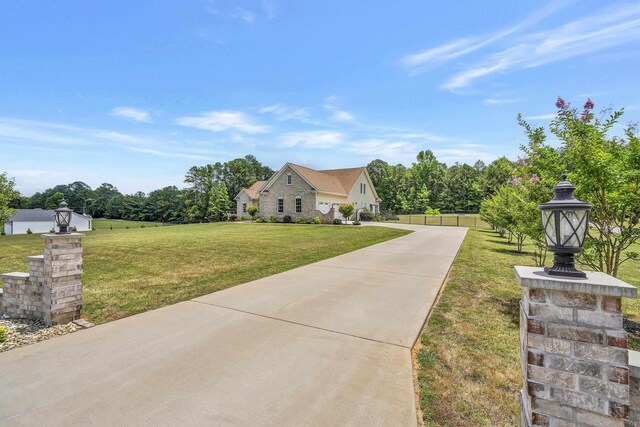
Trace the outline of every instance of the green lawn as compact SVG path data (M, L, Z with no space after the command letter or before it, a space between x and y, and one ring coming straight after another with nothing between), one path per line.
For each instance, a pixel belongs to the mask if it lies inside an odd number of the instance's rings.
M405 224L428 225L460 226L475 228L484 228L489 229L490 227L487 223L481 220L479 214L449 214L435 215L413 214L411 215L398 215L398 222Z
M120 229L133 228L154 227L158 227L163 225L157 222L137 221L116 220L104 219L94 219L92 225L96 230L105 229Z
M514 276L513 265L533 265L532 246L525 243L524 254L515 253L515 244L510 244L491 230L470 229L457 257L439 303L435 307L422 334L417 351L420 400L426 425L449 426L508 426L519 425L519 406L518 393L521 386L519 359L519 304L521 289ZM640 287L640 261L630 261L621 267L619 278ZM640 301L624 299L623 309L625 316L640 322ZM630 348L640 349L640 341L631 339ZM551 253L546 261L548 265L552 257Z
M83 316L92 322L101 323L199 296L324 259L407 234L406 231L377 227L291 225L279 224L217 223L142 228L100 229L87 233L84 241ZM25 256L42 254L43 240L39 235L0 236L0 272L27 271Z

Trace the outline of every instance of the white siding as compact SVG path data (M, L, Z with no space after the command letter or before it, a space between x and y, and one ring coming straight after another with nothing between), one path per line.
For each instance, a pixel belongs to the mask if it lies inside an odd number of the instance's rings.
M27 230L30 229L34 234L47 233L54 229L58 231L54 221L50 220L51 221L18 221L9 223L5 223L4 228L6 234L27 234ZM90 231L92 228L91 219L78 214L74 213L70 223L70 227L76 227L77 232L84 231Z
M374 193L372 189L372 184L365 173L363 172L360 176L351 190L349 196L349 201L354 203L356 212L361 209L366 208L371 211L371 205L376 206L375 211L380 210L377 208L378 202L376 201ZM361 184L365 184L364 193L361 192Z
M30 229L34 233L48 233L53 229L55 225L53 220L49 221L26 221L12 222L13 226L7 233L9 235L12 230L12 234L27 234L27 230Z

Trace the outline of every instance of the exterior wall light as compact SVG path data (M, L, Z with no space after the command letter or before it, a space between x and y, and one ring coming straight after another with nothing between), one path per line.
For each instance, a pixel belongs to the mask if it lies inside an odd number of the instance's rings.
M566 181L567 173L563 172L561 181L554 188L554 196L551 201L539 205L544 233L548 249L554 253L553 266L544 268L546 273L550 275L580 278L586 278L586 273L575 268L575 254L581 252L588 229L591 204L579 200L574 197L575 186Z
M63 199L60 204L59 208L54 210L55 214L55 220L56 224L59 229L58 234L71 234L68 230L73 210L68 208L67 204Z

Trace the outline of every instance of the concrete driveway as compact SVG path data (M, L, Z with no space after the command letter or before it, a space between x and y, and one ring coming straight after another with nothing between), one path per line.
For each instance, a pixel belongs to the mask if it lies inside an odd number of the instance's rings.
M416 426L416 416L410 352L466 232L466 228L398 226L416 231L410 235L192 300L0 354L0 425L252 425L292 426L299 425Z

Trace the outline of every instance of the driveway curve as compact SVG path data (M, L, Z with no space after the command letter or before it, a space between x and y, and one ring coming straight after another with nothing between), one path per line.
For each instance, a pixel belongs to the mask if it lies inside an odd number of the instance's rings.
M465 235L466 228L387 225L415 231L409 235L191 300L0 354L0 425L213 425L218 426L291 425L416 426L416 413L411 368L411 350Z

